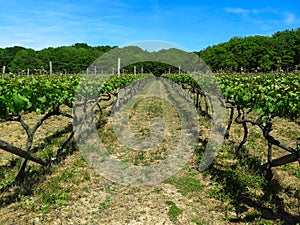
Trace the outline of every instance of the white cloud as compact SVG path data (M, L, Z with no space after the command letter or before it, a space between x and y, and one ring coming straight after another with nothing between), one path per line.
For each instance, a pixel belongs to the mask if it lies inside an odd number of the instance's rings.
M0 37L0 48L17 45L39 49L49 46L57 46L74 44L76 42L87 42L90 44L100 45L102 44L117 45L118 42L123 41L132 33L132 29L124 25L119 24L120 15L114 12L103 12L104 10L98 13L83 13L86 11L72 8L64 11L63 6L54 11L50 10L43 10L31 9L26 11L20 10L13 12L8 10L7 12L0 14L1 23L0 24L0 31L2 34Z
M294 23L295 21L296 23L296 18L295 14L287 12L285 12L284 15L284 22L286 25L290 25Z
M247 15L249 12L249 10L240 8L236 8L226 7L225 10L227 12L236 14Z
M224 12L235 14L239 16L242 16L243 19L254 24L260 25L259 26L263 29L270 29L274 28L278 29L282 29L281 27L300 25L300 20L295 13L288 12L274 9L269 7L265 8L252 9L234 8L227 7L223 9L226 11Z

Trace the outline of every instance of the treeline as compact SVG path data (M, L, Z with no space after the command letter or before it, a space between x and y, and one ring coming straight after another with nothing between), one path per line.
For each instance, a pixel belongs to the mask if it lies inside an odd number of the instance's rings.
M293 30L287 30L278 32L270 36L264 36L234 37L228 41L214 46L210 46L203 50L195 53L207 64L212 71L217 72L223 71L234 72L280 72L284 71L287 72L300 69L300 28ZM84 43L77 43L71 46L51 47L36 51L32 49L18 46L0 49L0 67L5 69L5 73L22 74L45 74L50 72L50 63L51 62L53 73L64 73L73 74L85 72L88 67L98 58L103 54L118 46L102 46L92 47ZM175 66L167 65L163 63L145 61L124 67L124 72L133 72L135 66L137 72L152 73L159 75L163 73L174 73L178 72L178 66L176 63L176 58L174 58ZM134 58L136 54L142 55L148 52L137 47L133 54L127 56Z
M52 72L56 74L71 74L86 73L87 69L89 69L89 73L101 73L101 65L98 66L99 70L95 71L94 67L90 67L99 57L115 48L118 49L118 46L102 46L92 47L84 43L77 43L71 46L65 46L53 48L53 47L46 48L38 51L28 48L17 46L0 49L0 66L1 68L5 67L5 73L10 73L18 75L35 74L50 74L50 63L52 68ZM152 73L156 75L160 75L163 73L175 73L179 70L174 66L168 65L164 63L149 61L145 61L122 66L122 72L129 73L134 73L134 66L137 73ZM125 58L134 58L145 59L148 52L136 47L126 47L127 54ZM109 72L117 71L117 61L113 61L113 67L109 69Z
M72 73L70 74L80 73L86 70L86 68L101 55L115 47L107 46L102 46L92 47L84 43L77 43L71 46L65 46L53 48L53 47L46 48L38 51L29 48L19 47L21 46L10 47L3 49L0 48L0 65L2 69L5 65L5 73L26 74L28 70L32 74L40 74L49 73L50 69L50 61L52 65L52 69L53 73Z
M234 37L227 42L208 47L205 49L197 53L209 66L213 71L256 72L285 71L287 72L292 70L296 70L300 68L300 28L293 30L287 30L278 32L270 36L264 36Z

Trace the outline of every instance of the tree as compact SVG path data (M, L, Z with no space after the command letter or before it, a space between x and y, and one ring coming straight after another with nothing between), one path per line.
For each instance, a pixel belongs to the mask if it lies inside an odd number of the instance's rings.
M0 65L2 66L6 66L7 70L7 72L11 72L9 66L10 62L14 59L15 55L20 51L25 49L24 47L16 46L12 47L10 47L3 49L1 49L0 54Z
M26 71L28 68L31 72L32 73L39 73L39 71L43 68L43 64L40 59L37 58L37 53L32 49L25 49L17 52L14 58L9 64L9 70L16 73L16 72L20 73L26 73Z

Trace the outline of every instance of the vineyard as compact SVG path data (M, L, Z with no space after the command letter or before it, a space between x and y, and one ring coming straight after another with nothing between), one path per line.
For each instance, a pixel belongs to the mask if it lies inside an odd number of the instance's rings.
M0 156L0 193L1 217L6 218L9 224L18 223L65 223L76 221L67 211L74 212L74 217L80 217L82 213L86 218L79 223L93 224L100 220L104 224L129 224L140 221L145 224L158 224L160 217L167 224L207 224L212 218L212 224L244 223L265 224L297 224L300 220L299 200L300 196L300 74L232 74L221 73L216 75L179 74L165 74L158 80L152 75L147 74L114 76L108 75L89 75L88 79L84 75L38 76L30 76L10 77L0 80ZM124 155L112 130L111 111L137 94L149 81L154 82L149 89L172 96L172 88L193 104L199 113L201 133L193 156L188 164L179 173L159 184L145 187L125 187L98 177L90 168L77 150L74 138L85 139L89 134L87 127L95 123L101 139L114 155ZM171 105L165 105L159 98L145 99L136 105L131 118L138 125L137 136L144 138L149 137L147 118L164 117L169 124L179 119ZM209 168L199 171L199 165L209 140L209 133L215 125L224 138L224 143ZM135 165L144 165L162 160L172 147L167 145L162 150L154 151L155 156L141 152L129 155L123 159ZM77 202L90 192L100 202L89 205L86 201L86 212L76 212ZM224 109L227 115L225 124L218 124L217 112L219 108ZM129 216L117 204L123 205L128 211L136 204L140 204L141 208L130 212L136 216ZM152 213L157 213L154 208L165 208L155 219L151 217ZM63 219L50 213L61 212ZM121 218L111 218L112 211ZM91 188L96 188L102 195L93 192ZM141 116L136 112L149 110ZM125 93L125 98L118 97L121 92ZM176 123L172 135L176 137ZM34 220L25 213L33 213ZM155 205L151 207L153 199L157 199ZM123 198L128 200L125 202L117 202ZM20 208L23 214L15 214Z

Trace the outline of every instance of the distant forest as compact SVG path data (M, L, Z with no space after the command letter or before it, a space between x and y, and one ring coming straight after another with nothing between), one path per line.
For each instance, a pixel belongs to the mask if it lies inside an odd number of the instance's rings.
M266 36L232 37L229 41L212 46L210 46L203 50L194 53L200 56L203 61L209 66L212 71L218 72L222 71L239 72L260 72L283 71L287 72L300 69L300 28L293 30L288 30L277 32L271 36ZM30 70L30 74L41 74L49 72L49 63L51 60L54 73L83 73L98 57L118 46L102 46L94 47L90 46L85 43L77 43L71 46L51 47L36 51L32 49L18 46L4 48L0 48L0 67L5 69L5 73L25 74ZM137 67L143 67L143 73L154 71L154 67L160 67L160 71L166 71L168 67L162 63L155 63L145 62L137 65ZM176 71L175 67L170 67L172 72Z
M71 46L53 47L46 48L38 51L28 48L18 46L10 47L4 49L0 49L0 65L1 67L5 66L6 73L18 73L16 74L25 73L26 75L28 68L31 74L41 74L49 72L49 62L52 61L52 68L54 73L80 73L85 70L100 56L115 47L108 46L104 46L92 47L84 43L77 43Z
M300 69L300 28L293 30L287 30L275 33L271 36L264 36L234 37L227 42L209 47L199 52L200 56L209 66L212 71L220 71L251 72L266 72L282 70L286 72Z

